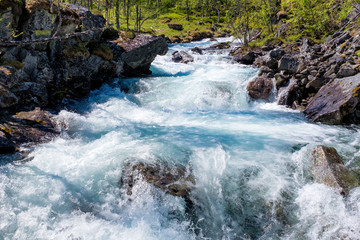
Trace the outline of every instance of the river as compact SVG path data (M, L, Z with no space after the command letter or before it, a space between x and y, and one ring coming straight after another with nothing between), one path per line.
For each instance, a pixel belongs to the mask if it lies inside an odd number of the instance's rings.
M32 161L0 161L0 239L220 239L360 239L360 188L353 189L346 199L328 187L313 182L311 178L309 156L314 146L321 144L335 147L343 158L347 167L359 172L360 160L360 139L359 128L355 126L331 126L309 123L300 112L276 105L274 95L269 102L249 100L246 91L247 82L257 74L257 69L238 64L232 64L227 52L207 52L203 55L193 55L196 62L188 64L172 63L170 54L178 49L191 53L189 48L210 46L210 42L205 40L200 42L171 45L168 55L157 57L151 68L153 73L150 77L118 79L91 93L89 98L59 113L56 118L65 127L61 136L48 143L33 147L28 157ZM171 166L180 165L190 169L196 181L190 196L195 205L191 214L186 213L185 201L181 198L169 195L143 180L133 186L131 200L120 181L124 166L130 162L160 163Z

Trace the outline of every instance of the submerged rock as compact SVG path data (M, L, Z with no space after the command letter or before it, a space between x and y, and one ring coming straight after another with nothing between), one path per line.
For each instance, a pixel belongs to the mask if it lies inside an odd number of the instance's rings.
M341 194L347 196L350 190L355 187L359 186L359 183L356 179L348 170L343 164L341 158L337 152L335 148L331 147L321 146L317 146L312 152L312 159L313 163L312 172L314 178L316 182L321 183L333 188Z
M306 116L311 120L315 122L321 122L329 124L356 123L360 123L360 107L359 103L360 83L360 74L354 76L340 79L336 79L330 82L323 86L311 101L306 108L304 112Z
M149 183L160 189L166 193L174 196L181 197L186 201L187 205L192 204L190 198L190 194L192 187L195 183L194 176L184 167L179 167L171 168L167 165L140 163L133 164L135 165L127 164L124 169L121 180L123 187L127 188L127 194L130 195L132 194L132 187L139 181L144 181Z
M198 47L195 47L191 49L192 52L202 55L203 54L203 50Z
M269 97L274 86L273 87L273 82L271 79L263 77L257 77L248 83L247 89L249 93L249 96L254 99L265 99L269 98Z
M194 62L194 58L189 54L183 51L175 51L172 55L172 61L176 62L177 63L184 63L186 64L190 62Z

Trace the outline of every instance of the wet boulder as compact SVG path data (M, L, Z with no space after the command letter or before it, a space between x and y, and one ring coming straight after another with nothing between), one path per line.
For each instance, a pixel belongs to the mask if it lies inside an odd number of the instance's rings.
M202 55L203 54L203 50L198 47L195 47L190 50L194 53L196 53Z
M311 156L312 160L312 171L313 177L316 182L321 183L333 188L341 194L347 196L350 190L355 187L359 186L359 182L357 180L349 171L344 165L340 157L335 148L331 147L322 146L318 146L313 149Z
M268 99L271 93L274 86L273 85L273 81L269 78L261 77L257 77L248 83L247 89L250 97L254 99Z
M189 54L183 51L175 51L172 55L172 61L178 63L184 63L186 64L190 62L194 62L194 58Z
M359 103L360 85L360 74L353 76L334 80L326 84L322 87L311 101L307 107L304 112L307 118L315 122L321 122L329 124L358 123L360 122L360 107Z
M247 65L250 65L254 63L256 59L257 55L255 52L251 51L245 54L239 54L234 57L234 61Z
M189 170L184 167L180 166L175 167L171 167L167 165L155 164L144 163L140 162L141 163L129 164L125 165L122 176L121 180L122 186L127 189L127 194L130 195L132 194L132 187L140 181L144 181L160 189L166 193L177 197L182 197L189 205L191 201L190 195L192 188L195 183L194 177Z
M284 87L281 87L278 92L279 97L278 98L278 105L283 105L287 106L292 107L295 100L296 101L298 98L298 91L299 87L296 81L296 79L292 78L289 81L288 85Z
M6 117L2 119L0 126L1 130L6 134L7 139L17 145L25 143L39 143L48 141L59 135L59 131L55 121L53 120L52 116L49 112L41 110L40 108L36 108L35 110L29 111L20 112L15 115Z

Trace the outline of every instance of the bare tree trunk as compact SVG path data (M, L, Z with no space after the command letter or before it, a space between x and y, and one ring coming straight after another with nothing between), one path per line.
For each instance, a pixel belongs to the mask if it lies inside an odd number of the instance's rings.
M159 0L156 0L156 4L157 12L156 18L160 17L159 16Z
M105 3L106 17L106 26L110 25L109 24L109 2L108 1L110 0L106 0Z
M126 16L126 0L123 0L123 15Z
M189 0L186 0L186 20L189 21Z
M120 11L119 7L120 9L120 0L116 0L115 12L116 24L117 29L120 30L120 24L119 19Z
M129 31L129 22L130 8L130 0L127 0L126 9L126 17L127 27L127 31Z
M138 0L136 0L135 4L137 5L135 5L136 9L136 14L135 25L134 29L137 33L138 32L138 28L139 16L139 11Z

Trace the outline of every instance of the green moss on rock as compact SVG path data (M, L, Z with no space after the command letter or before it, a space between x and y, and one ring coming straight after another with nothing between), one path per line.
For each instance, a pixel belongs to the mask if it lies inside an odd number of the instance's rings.
M90 55L89 51L85 48L86 47L76 45L77 46L67 46L64 48L64 52L67 57L70 58L74 58L81 57L88 58Z
M2 65L6 65L11 66L17 69L18 69L18 70L23 68L24 64L19 61L7 59L8 58L1 58L0 60L0 64Z
M51 30L35 30L35 36L38 37L50 37L51 35Z
M103 58L104 60L111 61L113 60L113 51L106 45L102 43L96 42L92 42L88 44L89 49L91 54L94 54L99 56Z

